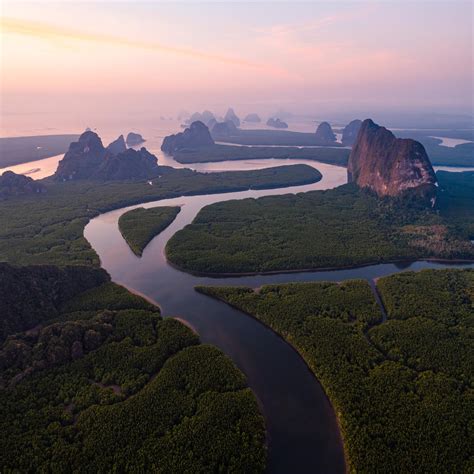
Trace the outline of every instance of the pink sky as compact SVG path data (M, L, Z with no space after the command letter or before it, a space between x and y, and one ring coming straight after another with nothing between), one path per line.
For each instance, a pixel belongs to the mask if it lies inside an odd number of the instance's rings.
M151 104L163 113L174 114L180 109L223 108L230 104L243 112L281 107L309 113L311 108L332 105L352 107L442 108L472 111L473 75L472 39L472 2L390 2L229 3L188 2L177 4L150 2L29 2L5 0L2 11L1 46L1 94L3 114L26 113L47 109L53 112L66 106L78 109L150 108Z

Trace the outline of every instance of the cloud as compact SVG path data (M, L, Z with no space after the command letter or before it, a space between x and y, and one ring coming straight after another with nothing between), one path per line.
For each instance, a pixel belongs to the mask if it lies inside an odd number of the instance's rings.
M76 41L91 42L123 47L137 48L145 50L149 50L172 55L176 55L205 61L209 61L238 66L261 69L267 67L262 64L224 55L209 53L192 49L168 46L157 42L148 42L105 34L84 32L82 31L66 29L53 25L28 21L20 20L13 18L2 18L0 24L2 33L8 33L15 34L53 41Z

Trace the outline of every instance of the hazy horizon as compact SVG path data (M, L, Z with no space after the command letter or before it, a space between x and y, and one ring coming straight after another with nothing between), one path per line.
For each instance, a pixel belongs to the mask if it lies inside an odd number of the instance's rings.
M125 117L155 120L159 116L174 117L182 108L192 112L207 109L221 115L231 105L240 116L253 111L269 117L281 110L318 119L346 120L371 116L382 119L418 122L425 115L432 118L450 114L454 124L472 124L473 105L472 2L314 2L297 4L284 2L222 3L187 2L183 4L139 2L25 2L3 1L1 29L2 69L1 97L2 103L2 134L38 120L53 128L55 115L62 124L76 128L96 119L100 122Z

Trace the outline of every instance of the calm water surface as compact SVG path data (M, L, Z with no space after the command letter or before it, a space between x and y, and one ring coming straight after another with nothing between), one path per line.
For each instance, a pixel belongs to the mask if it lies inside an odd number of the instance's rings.
M220 278L198 277L180 271L168 265L164 252L166 243L173 234L191 222L199 210L204 206L221 201L334 188L346 182L346 169L305 160L291 160L291 163L306 163L322 171L323 179L316 184L279 189L174 198L120 209L98 216L86 226L85 236L99 255L103 266L111 275L113 280L151 299L160 305L163 315L181 318L195 328L203 342L216 345L229 355L246 375L249 385L256 394L265 418L269 441L269 473L341 473L345 471L343 447L334 411L320 384L294 349L269 329L251 317L222 303L194 291L195 285L237 285L258 287L264 284L324 280L338 281L351 278L371 279L403 270L445 267L440 264L420 262L404 265L386 264L348 270ZM117 222L120 214L137 207L169 206L181 206L181 211L175 221L149 244L140 259L132 253L119 232ZM207 171L226 169L252 169L289 164L288 160L250 160L241 162L226 162L196 165L196 169Z

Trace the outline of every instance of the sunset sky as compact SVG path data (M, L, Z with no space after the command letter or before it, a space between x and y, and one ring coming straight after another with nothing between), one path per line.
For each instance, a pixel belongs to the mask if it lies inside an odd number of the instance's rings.
M233 106L241 110L286 108L307 113L314 106L349 107L443 108L464 111L472 110L473 67L472 48L472 2L444 2L287 2L215 2L211 3L119 2L24 2L3 0L1 38L2 109L4 114L47 108L53 111L66 103L76 107L129 106L146 107L151 101L165 113L176 113L180 108L192 109Z

